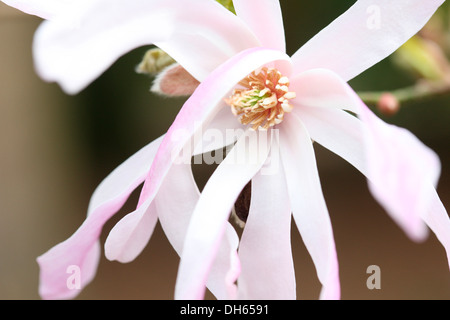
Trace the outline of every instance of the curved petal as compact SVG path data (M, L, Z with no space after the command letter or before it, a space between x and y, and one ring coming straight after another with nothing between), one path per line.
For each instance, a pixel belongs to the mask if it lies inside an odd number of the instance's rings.
M343 158L364 174L368 179L371 190L374 194L384 189L386 194L394 191L386 189L385 175L392 170L397 170L392 159L386 160L391 163L383 167L381 165L378 170L370 170L369 159L370 155L367 151L366 138L369 133L367 127L357 118L341 110L300 107L297 113L301 118L311 136L312 139ZM413 214L416 210L410 211L408 207L400 208L410 202L405 199L397 198L398 192L395 192L396 196L388 200L387 196L376 195L377 200L384 204L385 208L391 216L411 238L416 240L423 239L427 234L427 230L422 220L418 214ZM399 185L389 184L394 189L399 187ZM383 153L378 153L377 158L384 157ZM401 179L406 177L399 177L397 183L401 183ZM391 170L384 172L387 167L391 167ZM390 175L391 178L398 176L397 172L396 175ZM379 184L377 188L373 187L375 184ZM390 202L389 206L396 206L391 208L386 204ZM377 165L382 164L378 161ZM401 215L397 216L399 211Z
M325 68L333 71L346 81L351 79L388 56L420 30L431 17L444 0L395 0L358 0L352 7L314 37L297 51L292 57L294 66L293 75L310 69Z
M215 259L211 267L207 282L207 286L218 300L237 300L237 289L236 282L241 271L241 266L237 251L239 244L239 238L235 230L230 223L226 223L224 239L221 243Z
M406 233L410 237L417 241L424 239L427 235L427 231L423 224L422 220L428 225L442 243L448 254L450 250L450 243L447 235L450 233L448 215L435 190L440 174L440 161L436 154L415 137L412 133L402 128L387 124L373 114L346 83L335 74L325 70L310 71L311 75L315 74L331 86L342 91L342 95L348 95L349 100L352 104L351 110L356 110L359 120L338 110L314 108L304 108L294 109L296 114L306 123L313 138L351 163L367 176L370 190L377 200ZM343 107L337 103L336 109ZM330 99L324 99L328 103Z
M37 71L44 80L58 82L67 93L77 93L96 78L121 56L131 50L144 45L156 44L168 53L199 81L203 80L211 71L233 55L245 49L259 45L259 43L241 20L213 0L191 0L187 6L184 0L97 0L95 1L86 1L69 12L59 15L53 20L43 22L36 32L33 49Z
M154 200L149 199L135 211L127 215L117 223L110 233L105 244L105 253L108 259L115 260L125 263L132 261L139 255L147 244L153 232L158 216L165 234L177 253L181 256L181 251L189 221L199 197L199 192L195 181L193 177L190 163L181 163L172 166ZM220 299L230 299L229 294L234 291L234 282L227 281L231 269L236 269L231 253L236 252L238 243L237 236L230 233L228 241L223 242L220 253L220 263L216 263L211 272L211 278L208 282L208 286L212 293ZM231 228L230 232L236 232Z
M241 124L231 110L230 106L223 102L218 107L219 110L217 116L214 117L209 125L199 135L198 142L194 140L194 151L193 156L221 149L234 143L245 131L245 126Z
M359 115L368 128L365 137L365 142L367 158L371 160L367 163L370 177L369 186L372 194L398 224L407 226L406 231L411 238L417 241L425 239L428 235L427 230L422 223L414 223L414 219L421 219L422 213L429 208L431 195L435 190L432 185L437 184L441 168L439 158L432 150L428 148L411 133L405 129L386 124L368 109Z
M67 240L55 246L37 259L40 267L40 283L39 292L42 298L51 299L74 298L80 290L71 290L66 283L68 277L67 270L71 265L80 268L81 280L81 289L89 283L94 277L100 253L98 240L103 226L107 220L119 210L133 190L142 183L155 156L158 147L163 138L159 138L142 149L114 170L97 188L93 195L89 206L87 218L75 233Z
M252 189L250 209L239 247L239 255L242 270L238 281L239 299L267 299L272 300L279 299L284 300L296 298L296 287L294 267L291 248L291 212L285 178L285 173L281 164L270 174L265 174L261 170L252 180ZM270 159L276 163L280 164L278 143L274 142L271 149L270 158L278 157L278 160Z
M278 60L279 65L278 68L284 70L286 75L290 70L289 57L280 52L261 48L253 48L242 52L226 62L218 68L204 81L200 85L194 93L186 102L180 111L166 135L159 149L155 160L150 170L141 193L139 205L145 202L147 198L152 197L158 190L162 181L173 163L177 160L183 148L187 143L207 126L220 110L221 102L224 96L231 91L234 86L243 78L254 70L270 62ZM193 154L188 154L189 157Z
M260 41L263 47L269 48L285 52L286 48L284 29L281 7L280 6L279 0L234 0L233 2L236 13L249 27L254 33Z
M304 126L294 113L292 116L286 119L280 133L280 147L283 165L287 173L286 179L293 215L298 229L315 265L319 279L323 286L320 297L322 299L340 299L340 287L338 262L331 222L321 188L312 142Z
M440 173L440 161L437 155L420 141L409 131L392 125L388 125L375 116L370 110L366 109L360 116L369 128L369 133L366 137L367 157L372 160L368 163L369 175L373 178L369 182L369 186L372 193L397 222L402 222L409 219L413 216L419 216L435 234L444 247L447 253L447 258L450 258L450 220L447 212L439 198L435 189ZM423 240L427 235L427 231L420 228L410 230L409 236L417 241Z
M65 10L71 5L80 1L72 0L1 0L6 4L17 9L22 11L25 13L37 16L44 19L52 19Z
M110 232L105 243L105 257L111 261L116 260L123 263L127 263L132 261L140 254L147 244L155 228L158 218L154 203L149 198L146 203L133 212L128 214L117 223Z
M368 159L365 152L364 135L365 125L356 117L343 110L327 108L313 108L296 105L294 110L301 120L313 140L343 158L367 177L369 174L367 166Z
M187 231L179 268L175 292L175 299L202 299L204 294L205 286L211 267L216 256L227 225L227 221L233 205L242 189L261 168L266 161L270 147L270 141L266 132L247 131L245 135L241 137L225 159L219 166L208 181L196 206Z
M348 84L337 78L339 77L326 69L312 69L291 77L290 82L290 89L296 93L296 98L291 101L298 105L313 108L328 108L347 110L357 114L360 110L354 103L359 99L357 95L353 90L349 88Z
M421 143L411 134L405 132L406 130L385 123L373 114L367 106L363 103L359 97L345 81L332 71L325 69L313 69L305 72L293 78L294 89L300 91L301 97L298 96L293 102L301 107L293 110L300 117L313 113L317 116L327 117L330 124L339 125L337 121L332 120L331 114L335 115L350 125L348 116L346 121L341 117L339 112L331 110L319 110L322 108L347 110L357 114L362 123L353 121L353 136L358 134L364 138L364 142L371 141L374 139L382 139L382 135L391 135L388 141L386 136L385 142L404 139L411 140L406 145L411 145L415 148L415 152L420 152L421 149L423 161L426 163L430 162L431 166L428 171L428 177L436 186L440 173L440 165L435 153ZM375 165L377 161L373 161L369 158L365 157L367 162ZM366 150L375 150L366 146ZM361 164L356 167L362 169ZM406 139L405 135L411 135ZM315 132L319 133L320 128ZM354 132L359 129L359 133ZM342 129L345 125L341 124ZM322 129L326 131L327 127Z
M185 238L191 217L200 195L192 173L190 164L182 164L178 165L173 165L165 179L155 199L156 206L161 225L169 241L179 256L181 256ZM229 226L227 241L222 242L218 255L218 259L213 265L210 276L208 280L208 287L217 299L229 299L234 298L230 295L234 290L234 281L228 281L227 279L232 276L233 270L237 269L233 256L237 249L238 241L237 236L233 228Z
M174 164L168 173L155 198L155 203L158 213L161 225L170 243L177 253L181 255L182 248L187 228L189 224L190 218L200 195L198 188L194 180L190 164Z

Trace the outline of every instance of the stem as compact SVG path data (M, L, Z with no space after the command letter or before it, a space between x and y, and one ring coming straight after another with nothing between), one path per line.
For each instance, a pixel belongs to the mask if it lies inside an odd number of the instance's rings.
M429 81L420 81L413 85L388 92L396 98L401 105L414 101L422 100L436 96L445 94L450 92L450 83L447 81L441 81L437 82ZM376 92L359 92L358 94L360 97L366 104L375 106L379 103L381 96L387 92L385 91L380 91Z

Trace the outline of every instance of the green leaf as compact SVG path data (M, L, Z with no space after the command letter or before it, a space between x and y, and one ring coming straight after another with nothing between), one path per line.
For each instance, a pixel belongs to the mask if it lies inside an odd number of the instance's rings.
M236 14L234 6L232 0L216 0L217 2L221 4L230 11L235 14Z
M445 62L440 58L442 55L438 50L440 49L431 43L431 42L416 35L408 41L394 53L393 58L396 64L419 77L431 80L439 80L444 76Z

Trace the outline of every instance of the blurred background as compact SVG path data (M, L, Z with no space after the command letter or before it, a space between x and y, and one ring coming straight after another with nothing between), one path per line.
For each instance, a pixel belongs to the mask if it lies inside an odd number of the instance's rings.
M149 47L138 48L120 59L100 78L78 95L68 97L57 85L43 82L34 71L31 50L33 35L41 20L21 13L0 3L0 281L0 299L38 299L38 266L35 258L70 236L83 223L91 194L104 177L136 151L166 131L176 115L184 100L163 98L149 93L152 78L135 73L134 69ZM365 178L342 159L316 145L319 170L333 226L340 265L342 299L450 299L450 277L445 251L433 234L423 243L411 242L369 194ZM96 278L76 299L172 299L179 259L158 225L146 249L133 263L125 264L101 260ZM388 122L408 128L439 155L442 162L442 174L438 191L445 206L450 209L450 94L409 104L393 116L379 115ZM316 1L282 1L289 55L355 2L350 0L328 1L326 6ZM413 84L415 79L389 57L349 83L358 91L377 90L392 90ZM292 241L299 299L317 299L320 289L313 265L293 223ZM381 267L381 290L369 290L366 285L367 269L371 264ZM135 191L121 211L103 229L102 244L115 222L134 209L138 195ZM200 185L204 184L210 169L196 166L193 170Z

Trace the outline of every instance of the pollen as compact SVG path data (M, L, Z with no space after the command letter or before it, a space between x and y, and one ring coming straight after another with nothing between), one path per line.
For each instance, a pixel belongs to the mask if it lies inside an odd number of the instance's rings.
M290 113L293 109L293 105L289 102L297 96L294 92L289 91L289 87L290 83L288 78L284 76L276 69L265 67L255 71L239 82L239 87L233 90L231 98L225 99L227 104L231 106L231 110L238 118L241 123L245 125L251 125L253 130L266 130L280 123L284 120L285 113Z

